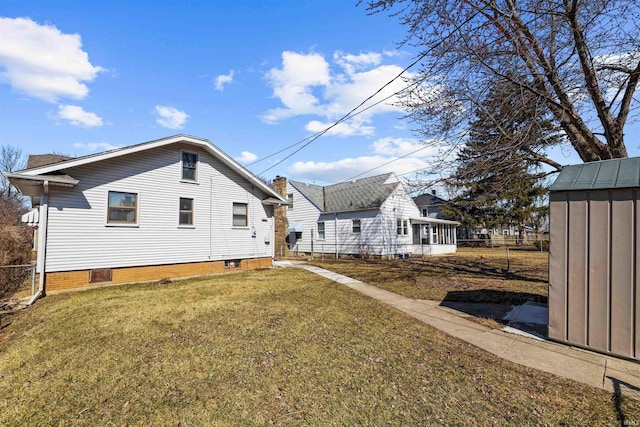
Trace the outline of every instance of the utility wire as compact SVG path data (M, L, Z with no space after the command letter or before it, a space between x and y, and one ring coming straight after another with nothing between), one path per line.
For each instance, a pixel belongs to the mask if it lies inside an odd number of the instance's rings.
M429 52L425 52L410 64L406 67L391 80L377 90L358 105L352 109L338 120L328 127L309 138L309 140L299 148L294 151L268 168L259 173L258 175L262 174L282 163L306 147L333 128L345 121L354 116L356 111L366 103L399 78L408 70L414 66L425 57L427 56Z

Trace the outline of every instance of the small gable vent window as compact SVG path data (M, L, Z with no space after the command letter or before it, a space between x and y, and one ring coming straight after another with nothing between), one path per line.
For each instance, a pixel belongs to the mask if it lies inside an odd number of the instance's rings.
M182 180L191 181L197 181L197 172L198 158L198 154L186 152L182 152Z

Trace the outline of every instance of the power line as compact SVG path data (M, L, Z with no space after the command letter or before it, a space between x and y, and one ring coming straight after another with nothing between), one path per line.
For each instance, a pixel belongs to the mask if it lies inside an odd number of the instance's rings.
M393 79L386 83L363 101L338 120L328 127L314 135L310 137L309 141L293 152L258 174L260 175L282 163L306 147L333 128L345 121L356 115L355 112L366 103L399 78L409 69L416 65L420 61L427 56L429 52L425 52L410 64L406 67L397 75ZM367 109L372 107L370 105ZM385 100L391 97L391 96L385 99Z

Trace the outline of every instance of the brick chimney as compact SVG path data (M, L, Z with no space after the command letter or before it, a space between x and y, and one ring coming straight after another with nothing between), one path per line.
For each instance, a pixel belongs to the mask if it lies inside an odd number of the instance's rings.
M284 205L274 207L274 253L275 257L284 257L289 256L289 249L286 240L288 233L287 205ZM276 176L273 181L272 188L285 199L287 199L287 181L286 177Z

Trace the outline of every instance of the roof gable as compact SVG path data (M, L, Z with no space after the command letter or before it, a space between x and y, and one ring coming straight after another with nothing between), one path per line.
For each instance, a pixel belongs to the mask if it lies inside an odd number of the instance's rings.
M394 173L388 173L353 181L349 181L323 187L321 186L294 181L290 181L291 185L299 191L323 212L347 212L351 211L379 209L384 202L400 183Z
M139 152L178 143L184 143L200 147L208 152L241 176L268 195L286 203L286 200L265 183L221 150L207 139L181 134L177 135L103 152L76 158L70 158L51 164L46 164L30 168L20 171L15 174L30 177L60 173L60 171L83 165L89 164L103 160L115 158L133 153Z

